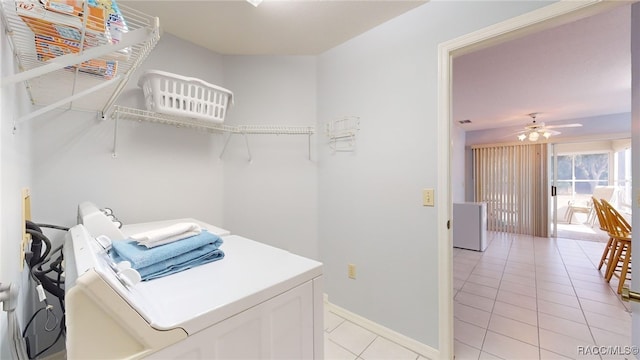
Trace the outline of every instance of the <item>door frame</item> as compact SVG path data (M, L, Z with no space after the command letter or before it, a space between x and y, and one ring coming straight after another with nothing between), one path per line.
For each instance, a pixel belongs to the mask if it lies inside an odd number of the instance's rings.
M570 1L564 0L541 8L443 43L438 46L438 103L437 128L438 140L437 181L438 257L439 325L439 354L441 359L452 359L454 354L453 315L453 283L452 234L450 227L453 206L451 193L452 129L453 121L451 117L452 109L452 58L458 56L537 32L549 28L590 16L627 3L600 0Z

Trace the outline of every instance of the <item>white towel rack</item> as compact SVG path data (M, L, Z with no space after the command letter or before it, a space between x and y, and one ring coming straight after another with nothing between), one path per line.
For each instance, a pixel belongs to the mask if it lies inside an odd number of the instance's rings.
M133 73L156 45L160 37L158 19L122 5L118 5L127 24L127 30L116 45L109 42L85 50L80 47L80 52L60 56L44 62L38 60L34 40L34 34L16 12L16 0L0 0L0 14L13 52L18 64L19 72L1 79L2 87L24 81L33 104L45 107L19 118L16 123L22 122L54 109L68 105L68 109L97 111L101 117L105 118L107 113ZM130 50L127 59L119 58L117 66L117 76L108 80L98 76L64 68L92 59L99 58L125 48ZM81 33L84 37L88 17L83 17ZM75 101L81 97L83 101Z
M307 135L309 138L308 144L309 158L311 161L311 137L315 132L315 127L272 125L238 125L234 126L214 123L209 121L169 115L138 109L115 105L111 114L111 116L115 121L113 157L117 157L117 125L119 119L142 121L170 125L215 133L228 134L222 151L219 157L222 157L226 149L230 139L234 134L239 134L244 137L250 162L252 158L248 141L247 135L252 134L262 135L266 134L277 135Z

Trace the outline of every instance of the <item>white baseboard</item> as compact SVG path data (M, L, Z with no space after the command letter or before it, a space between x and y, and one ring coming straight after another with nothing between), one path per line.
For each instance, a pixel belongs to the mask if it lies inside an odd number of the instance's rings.
M397 332L372 321L329 302L327 294L324 294L324 297L326 309L374 333L409 349L428 359L440 359L440 353L438 350Z

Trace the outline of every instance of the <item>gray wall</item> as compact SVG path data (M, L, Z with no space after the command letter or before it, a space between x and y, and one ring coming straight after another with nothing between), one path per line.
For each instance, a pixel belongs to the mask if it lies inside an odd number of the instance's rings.
M319 259L319 251L317 239L317 173L315 143L322 133L309 137L305 135L247 135L252 158L250 163L245 141L239 134L232 137L224 154L224 226L232 232L276 246L304 256ZM236 107L229 113L228 124L282 125L293 126L315 126L316 112L316 57L229 56L224 58L225 82L237 97ZM312 148L310 161L309 152L310 143Z
M27 272L21 272L20 254L22 211L22 189L31 185L30 136L31 131L30 124L19 124L14 132L14 122L31 107L23 83L5 87L0 90L0 282L6 285L12 282L20 288L19 303L25 305L17 307L16 312L20 324L25 324L32 310L28 281ZM15 73L13 54L8 50L9 46L4 30L0 36L0 76L4 77ZM7 319L6 312L0 310L0 358L5 359L11 358L7 338ZM4 27L0 20L0 27Z
M422 188L436 188L437 144L436 132L438 75L437 70L438 44L489 25L544 5L539 2L430 2L319 56L318 87L318 120L320 124L347 115L361 116L361 123L356 152L332 154L326 144L319 145L319 237L322 259L325 263L326 289L331 302L430 346L438 349L438 276L436 208L422 206L421 194ZM356 264L358 277L355 281L347 277L348 263Z
M74 224L77 204L82 201L93 201L99 206L110 206L123 223L131 223L182 217L193 217L216 224L222 224L223 163L218 157L223 136L170 126L125 120L119 122L117 156L113 159L114 120L98 121L92 113L69 111L45 115L33 121L34 148L32 158L34 169L33 199L34 217L38 221L69 225ZM223 85L222 57L169 35L165 34L148 59L133 77L116 104L145 109L141 90L137 84L138 76L146 69L156 69L200 78L208 82Z

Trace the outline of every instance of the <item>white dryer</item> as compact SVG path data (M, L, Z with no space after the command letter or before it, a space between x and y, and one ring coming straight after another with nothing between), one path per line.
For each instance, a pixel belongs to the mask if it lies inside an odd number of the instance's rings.
M108 262L107 254L94 237L98 235L81 224L71 228L65 241L64 252L66 264L66 292L67 358L72 359L99 358L228 359L323 359L323 330L322 267L321 263L236 235L222 235L224 259L160 278L128 286ZM123 227L124 233L150 230L155 227L171 224L170 222L139 224ZM219 228L201 223L212 232Z

